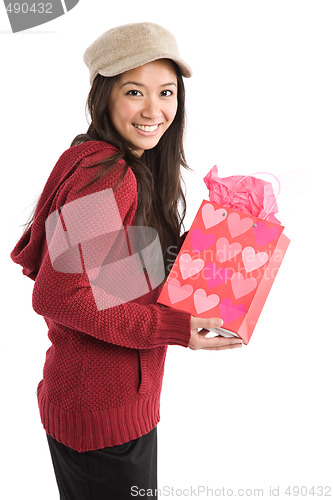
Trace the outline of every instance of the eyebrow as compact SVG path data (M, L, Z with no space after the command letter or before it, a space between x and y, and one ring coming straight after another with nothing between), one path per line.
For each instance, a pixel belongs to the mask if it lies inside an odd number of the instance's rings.
M125 86L126 85L135 85L140 87L144 87L145 85L138 82L132 81L126 81L128 82L124 82L121 86L121 88ZM162 84L161 87L169 86L174 85L176 88L177 86L177 84L173 82L167 82L169 83Z

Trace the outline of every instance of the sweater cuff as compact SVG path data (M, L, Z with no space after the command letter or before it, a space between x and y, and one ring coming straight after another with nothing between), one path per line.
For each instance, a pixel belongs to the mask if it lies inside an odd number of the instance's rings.
M157 324L155 333L152 339L152 347L171 345L177 345L185 347L189 346L191 331L190 322L191 324L191 314L171 307L159 307L157 310Z

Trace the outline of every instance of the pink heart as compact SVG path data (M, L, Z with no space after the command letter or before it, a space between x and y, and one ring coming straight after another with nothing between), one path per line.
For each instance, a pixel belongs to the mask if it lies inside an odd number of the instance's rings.
M237 213L233 212L229 216L227 220L230 233L232 237L235 237L247 231L253 226L253 222L251 218L245 217L247 218L240 219L240 217Z
M258 247L260 247L268 243L269 243L278 237L280 233L280 228L275 226L271 226L267 227L265 223L262 221L258 221L256 226L252 229L254 229L254 234Z
M204 250L214 244L216 237L215 235L211 233L204 235L203 236L203 232L199 229L193 229L190 234L191 243L193 250L197 250L200 251Z
M241 244L236 242L229 245L229 241L225 238L219 238L216 243L216 248L217 252L216 257L219 262L224 262L231 259L237 255L241 252L242 248Z
M168 282L168 292L170 300L172 304L179 302L186 299L187 298L193 293L193 287L189 284L188 284L181 286L179 281L175 279L173 279Z
M215 307L219 302L219 296L215 294L212 294L208 296L207 295L204 289L197 289L194 293L194 303L197 313L199 314Z
M232 272L230 269L222 267L223 268L218 268L216 264L213 261L212 263L208 263L205 267L204 272L204 276L206 280L207 284L210 289L215 287L223 283L231 276Z
M180 256L179 261L180 270L182 275L183 279L186 279L196 274L202 270L204 266L204 262L203 260L199 258L195 259L192 260L191 255L186 253L185 253Z
M257 280L254 278L249 278L245 279L241 273L237 272L235 273L234 273L231 279L231 284L234 295L236 299L248 294L252 291L257 287Z
M245 314L246 312L246 308L243 304L238 304L234 306L231 300L227 299L223 299L220 304L220 307L221 317L223 320L223 325L224 325L239 318Z
M266 252L260 252L256 254L254 248L250 247L245 247L242 253L242 257L244 265L245 268L248 273L264 265L267 261L269 256Z
M224 208L218 209L215 210L213 205L206 203L202 208L202 216L204 224L207 229L216 225L221 222L226 218L227 214L226 210Z

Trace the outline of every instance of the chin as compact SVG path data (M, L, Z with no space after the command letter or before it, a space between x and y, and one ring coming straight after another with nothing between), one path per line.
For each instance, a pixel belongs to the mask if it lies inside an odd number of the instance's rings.
M152 143L139 144L135 145L135 146L137 150L141 150L145 151L146 150L150 150L156 147L159 142L160 141L155 141Z

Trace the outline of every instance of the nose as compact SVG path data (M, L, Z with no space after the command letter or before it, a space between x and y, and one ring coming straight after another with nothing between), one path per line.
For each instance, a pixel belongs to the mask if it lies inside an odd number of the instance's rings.
M141 114L143 118L149 119L154 120L152 119L160 118L162 114L160 106L158 100L154 97L147 97L145 100L143 110L142 108Z

